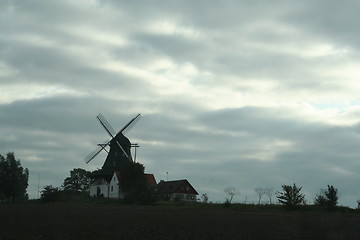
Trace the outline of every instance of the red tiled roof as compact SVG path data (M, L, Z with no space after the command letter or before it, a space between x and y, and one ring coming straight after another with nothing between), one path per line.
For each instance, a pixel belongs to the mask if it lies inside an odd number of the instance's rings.
M158 192L163 194L180 193L190 194L194 194L198 195L197 191L196 191L190 183L185 179L184 180L166 181L160 181L157 186Z
M145 173L144 175L146 179L147 184L151 186L156 186L157 184L155 178L153 174L147 174ZM122 176L120 171L115 171L116 176L119 182L121 182L121 180Z
M121 177L121 172L119 171L115 171L116 176L119 182L121 181L122 175Z
M153 174L146 174L145 172L145 177L147 181L148 185L152 186L156 186L157 185L156 182L155 178Z

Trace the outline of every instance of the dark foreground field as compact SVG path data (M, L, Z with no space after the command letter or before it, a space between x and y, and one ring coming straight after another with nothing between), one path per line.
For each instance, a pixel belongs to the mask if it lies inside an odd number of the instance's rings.
M326 213L271 211L253 211L235 210L224 208L174 207L159 206L147 207L82 205L68 204L17 204L13 205L0 205L0 239L59 239L63 240L70 239L177 239L260 239L264 240L279 239L324 239L328 240L335 239L360 239L360 215L348 213Z

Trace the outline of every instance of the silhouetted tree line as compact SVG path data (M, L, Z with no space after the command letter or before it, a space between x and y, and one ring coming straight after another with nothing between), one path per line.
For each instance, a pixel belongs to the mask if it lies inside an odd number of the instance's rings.
M282 191L276 193L279 203L283 204L289 209L297 209L302 205L306 205L305 195L301 193L302 187L297 187L295 184L291 185L282 185ZM320 193L315 197L314 205L315 205L328 210L331 211L335 210L338 203L338 191L333 185L328 185L326 189L321 189Z
M270 204L272 204L272 196L275 194L279 204L284 205L287 209L292 210L300 208L302 206L307 205L305 198L305 194L301 193L302 187L298 187L295 183L292 185L281 185L282 191L276 191L272 188L265 188L259 187L255 188L255 191L258 196L258 205L260 205L262 197L265 195L268 197ZM333 211L337 209L339 196L338 195L338 189L331 185L328 185L326 189L321 189L319 194L317 194L314 200L314 206L319 207L325 209L329 211ZM227 196L224 205L228 207L231 205L234 196L241 193L234 188L236 187L229 187L224 190ZM209 200L206 193L206 202L204 199L203 202L205 203ZM358 209L360 209L360 200L358 200Z

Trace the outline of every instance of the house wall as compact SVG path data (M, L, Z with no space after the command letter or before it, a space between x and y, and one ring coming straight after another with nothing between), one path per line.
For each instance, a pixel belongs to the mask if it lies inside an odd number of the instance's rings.
M100 184L94 184L90 186L90 196L92 197L96 197L100 195L103 195L103 197L109 197L108 192L109 185L106 183L102 183Z
M181 201L195 202L196 200L196 195L194 194L190 194L176 193L172 193L170 197L170 201L180 200Z
M110 182L109 187L109 198L118 198L122 199L123 198L123 194L119 186L119 184L118 177L117 179L115 172Z
M104 196L102 197L117 199L122 199L124 198L124 194L122 190L119 185L119 181L118 177L115 171L109 183L104 179L96 179L94 183L91 184L90 189L90 196L93 197L97 197L97 196L102 194ZM155 178L154 181L155 183Z
M198 193L197 192L185 178L184 180L167 181L167 182L163 181L163 180L158 183L158 192L163 195L163 199L165 200L172 201L181 201L196 202Z

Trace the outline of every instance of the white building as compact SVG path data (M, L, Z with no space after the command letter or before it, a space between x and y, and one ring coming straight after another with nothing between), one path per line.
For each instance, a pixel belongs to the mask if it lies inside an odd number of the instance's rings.
M165 181L161 180L157 186L157 190L159 194L161 194L164 200L173 201L179 200L181 201L196 202L196 200L198 193L195 189L189 182L188 180L184 179L183 180Z
M117 175L118 172L115 171L109 183L105 178L98 178L94 179L94 180L90 187L90 196L92 197L96 197L115 198L123 198L122 192L119 185L119 178Z
M112 178L108 181L104 178L98 178L94 179L94 180L90 187L90 196L93 197L101 197L117 199L122 199L124 198L124 194L120 186L121 176L119 171L114 171ZM147 183L151 186L156 186L156 182L153 174L145 174L146 180L147 178Z

